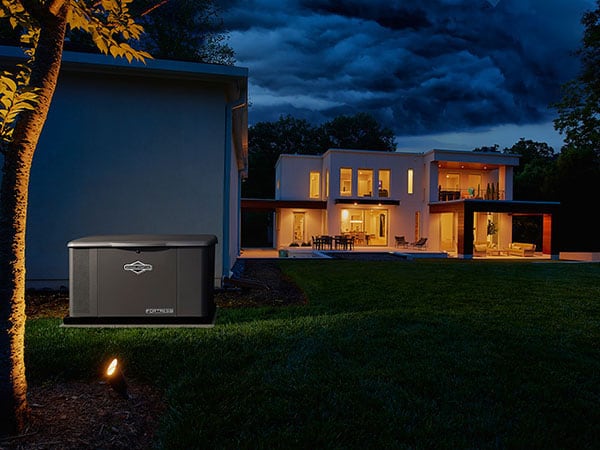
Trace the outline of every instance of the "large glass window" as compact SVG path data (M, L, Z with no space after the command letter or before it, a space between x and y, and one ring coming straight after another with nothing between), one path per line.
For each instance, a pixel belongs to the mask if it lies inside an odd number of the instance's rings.
M455 191L459 191L460 189L460 175L457 173L447 173L445 179L445 186L446 190Z
M380 209L341 209L341 233L355 238L355 244L359 246L374 245L387 245L388 227L388 211Z
M471 199L472 197L481 198L482 196L481 187L482 179L481 175L475 174L468 174L468 195Z
M340 168L340 196L352 196L352 168Z
M370 197L374 194L372 192L373 190L373 170L369 169L358 169L358 196L363 197Z
M316 199L320 198L320 173L318 172L310 172L310 195L309 195L311 199Z
M382 169L378 171L378 197L389 197L390 187L390 170L386 169Z

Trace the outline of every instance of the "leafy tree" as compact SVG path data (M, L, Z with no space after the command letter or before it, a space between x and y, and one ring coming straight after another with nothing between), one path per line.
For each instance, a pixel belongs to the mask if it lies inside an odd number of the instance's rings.
M326 148L360 149L384 151L395 151L396 144L392 130L388 128L382 127L372 115L365 113L359 113L353 116L339 116L321 126L326 140Z
M226 43L227 36L224 30L223 20L219 17L221 11L214 0L137 0L132 7L132 13L138 12L142 15L139 21L146 31L140 41L141 48L152 54L155 58L231 65L234 64L234 52Z
M135 44L137 48L145 51L160 59L176 60L229 65L234 65L234 51L226 42L228 37L220 15L221 11L214 0L136 0L130 7L130 14L146 31ZM91 37L85 30L68 29L65 40L65 50L96 53L98 49ZM19 45L19 35L7 24L0 24L0 41L6 45Z
M556 156L553 148L546 143L531 141L522 138L511 147L503 149L503 153L510 154L520 155L520 164L514 169L514 198L521 200L555 200L554 194L555 190L553 185Z
M581 62L581 71L578 77L563 86L563 97L560 102L554 105L557 109L559 117L554 121L555 128L561 133L565 135L565 143L572 148L591 148L600 154L600 0L596 1L597 6L595 10L586 12L581 20L584 27L582 46L578 52Z
M560 232L562 249L572 251L600 251L600 237L598 233L598 224L592 217L590 206L593 208L598 190L598 180L600 180L600 156L594 148L577 148L564 146L556 162L555 176L553 183L556 188L556 200L561 202L561 225Z
M19 32L27 60L2 73L0 85L0 119L1 123L0 148L3 160L0 196L0 435L12 434L23 430L28 420L27 385L24 356L25 314L25 236L29 178L32 160L52 99L58 79L66 30L73 29L89 33L93 42L102 53L125 58L129 61L150 58L148 53L134 49L126 41L139 39L144 29L134 22L129 11L130 0L0 0L0 18L8 21L11 27Z
M581 63L581 69L578 76L563 86L563 96L560 102L554 105L557 109L558 117L554 122L555 128L565 136L565 144L557 160L555 184L558 198L561 203L561 240L563 249L578 251L600 251L600 240L595 222L577 220L584 212L589 210L589 199L597 190L597 181L600 175L600 0L596 0L596 9L584 13L581 23L585 26L581 46L577 53ZM580 236L587 236L584 241Z
M249 198L273 198L275 182L275 165L280 154L316 154L320 153L322 141L319 130L304 119L298 119L288 116L282 116L275 122L260 122L249 128L248 133L248 141L249 165L248 180L244 182L242 189L242 196Z
M499 144L495 144L492 146L485 146L479 147L474 149L473 152L499 152Z

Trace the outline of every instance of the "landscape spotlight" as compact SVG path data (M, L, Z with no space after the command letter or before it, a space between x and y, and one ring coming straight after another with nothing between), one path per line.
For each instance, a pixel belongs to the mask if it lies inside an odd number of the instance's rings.
M106 371L106 375L108 382L113 389L122 397L129 400L129 395L127 389L127 384L124 376L119 366L117 358L114 358L109 365Z

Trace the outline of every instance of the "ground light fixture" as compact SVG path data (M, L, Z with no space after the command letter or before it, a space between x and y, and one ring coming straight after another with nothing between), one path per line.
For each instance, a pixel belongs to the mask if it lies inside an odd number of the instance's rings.
M109 385L122 397L129 400L129 395L125 378L121 369L117 358L114 358L110 363L107 368L105 372L106 377Z

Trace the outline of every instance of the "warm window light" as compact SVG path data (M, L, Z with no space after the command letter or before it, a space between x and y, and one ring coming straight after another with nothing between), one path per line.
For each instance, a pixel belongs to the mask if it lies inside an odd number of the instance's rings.
M124 376L120 368L117 358L114 358L110 363L106 370L106 375L108 383L122 398L128 399L129 395L127 389L127 384Z

